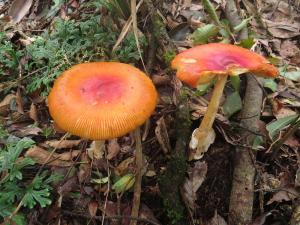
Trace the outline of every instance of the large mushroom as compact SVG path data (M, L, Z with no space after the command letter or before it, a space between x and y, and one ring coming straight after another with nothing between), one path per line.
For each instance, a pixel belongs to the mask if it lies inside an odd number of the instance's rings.
M243 73L249 72L260 76L269 77L274 77L278 76L278 72L277 68L270 64L263 56L244 48L230 44L218 43L212 43L208 44L197 46L179 53L172 61L172 68L177 70L177 77L182 81L190 86L195 88L199 84L209 83L214 78L216 81L215 86L207 110L199 127L193 134L196 140L196 147L190 151L189 159L199 159L208 148L209 136L212 131L212 126L216 116L221 98L228 76L236 76Z
M56 124L62 129L72 134L88 139L95 140L95 145L99 148L104 145L105 140L122 136L130 132L135 130L136 146L136 161L137 167L141 167L142 161L142 152L139 127L148 119L154 110L157 102L157 92L151 80L141 71L134 67L127 64L112 62L96 62L76 65L66 71L56 80L48 98L49 111ZM136 177L136 184L141 182L141 168L137 168ZM139 206L136 206L132 213L137 216ZM134 194L134 202L139 202L139 195Z

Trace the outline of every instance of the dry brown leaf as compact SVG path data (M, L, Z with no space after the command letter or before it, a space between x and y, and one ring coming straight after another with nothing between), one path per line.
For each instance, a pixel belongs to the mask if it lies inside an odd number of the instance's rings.
M274 37L279 38L285 38L283 39L295 37L300 35L300 24L298 23L291 23L290 21L284 22L274 22L270 20L264 19L263 19L269 31Z
M217 210L215 210L215 213L213 217L210 221L208 221L207 225L228 225L226 221L225 221L223 217L220 216L217 212Z
M73 162L69 161L71 160L79 155L81 151L77 150L78 151L73 151L66 153L59 154L55 153L51 156L51 152L48 151L41 148L37 146L35 146L26 151L25 156L29 157L36 161L37 163L42 164L46 164L51 166L66 167L73 165Z
M294 188L286 188L285 190L281 190L274 194L270 200L265 204L269 205L275 202L290 201L300 197L299 192Z
M82 162L79 167L79 171L78 171L77 175L79 182L79 183L83 183L88 182L90 181L91 173L92 170L89 158L86 153L82 153L80 157L80 161Z
M14 94L10 94L6 96L5 97L0 103L0 115L3 116L7 116L9 112L10 104L12 100L16 99L16 96Z
M119 144L118 143L117 139L113 139L111 140L110 140L107 146L107 150L108 154L107 155L107 159L110 160L114 158L120 151L120 149L121 149Z
M157 125L155 129L155 134L158 141L164 153L166 154L171 151L171 147L168 134L167 128L165 122L164 117L161 117L157 122L156 121Z
M295 41L288 40L284 40L281 44L279 54L284 58L291 58L298 54L300 51L299 47L297 46L297 42Z
M297 151L299 149L300 145L299 139L293 135L294 136L291 136L283 143L288 146L294 150Z
M196 206L195 202L197 199L196 193L199 188L202 184L205 179L207 171L207 166L206 162L197 161L194 166L194 167L188 169L188 177L185 181L181 190L181 194L183 197L184 201L186 205L192 213L194 211Z
M74 176L70 178L60 186L59 186L57 191L60 195L68 193L77 188L78 184L78 181L76 176Z
M30 125L31 126L26 126L19 124L13 124L15 125L11 125L7 130L11 133L18 137L36 136L42 133L42 129L38 127Z
M30 108L29 113L29 117L33 120L35 121L33 122L38 122L39 118L38 120L38 114L36 105L33 103L32 102Z
M24 109L23 104L24 106L22 97L21 92L19 87L17 90L16 96L17 110L20 114L24 114Z
M58 149L68 148L72 148L78 146L80 144L81 140L60 140L62 141L58 140L52 140L50 141L46 141L45 144L51 147Z
M30 8L31 8L32 2L32 0L14 0L8 12L8 14L11 18L12 21L16 23L20 22L24 16L28 13Z
M91 201L88 203L88 207L89 213L92 218L95 217L97 212L98 208L99 205L97 201Z
M135 161L135 157L130 157L126 159L119 164L115 169L115 173L117 176L121 176L125 174L129 169L130 165L132 165L133 166Z

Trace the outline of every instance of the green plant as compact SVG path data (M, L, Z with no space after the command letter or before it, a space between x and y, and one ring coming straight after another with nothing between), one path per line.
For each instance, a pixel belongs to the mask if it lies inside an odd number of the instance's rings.
M27 46L26 53L30 60L24 69L29 73L38 70L38 73L34 76L29 77L27 89L30 92L42 88L45 96L48 92L52 83L60 73L68 68L72 65L83 62L95 61L112 60L126 62L135 62L139 59L139 55L136 46L133 34L129 33L120 47L112 54L111 50L118 36L118 32L111 29L112 25L109 21L104 26L100 16L89 16L83 15L81 21L66 20L58 19L54 22L52 30L44 32L41 36L37 36L31 45ZM146 44L145 38L141 38L142 46Z
M22 151L32 146L35 142L31 139L26 137L21 139L13 136L9 136L1 127L0 138L6 138L6 142L4 146L0 148L0 221L12 215L12 214L16 209L16 205L18 204L25 207L32 208L38 204L42 207L51 204L50 193L52 189L50 185L54 180L58 180L60 178L55 175L48 176L47 170L35 177L32 182L24 181L23 178L23 170L25 167L35 165L34 161L28 157L20 158ZM18 225L25 224L25 217L20 213L18 212L13 215L11 219Z
M11 75L15 72L16 72L19 64L20 59L23 54L23 52L19 50L17 50L16 46L12 43L11 43L4 32L0 32L0 53L1 51L0 58L0 81L2 81L5 76L11 79Z

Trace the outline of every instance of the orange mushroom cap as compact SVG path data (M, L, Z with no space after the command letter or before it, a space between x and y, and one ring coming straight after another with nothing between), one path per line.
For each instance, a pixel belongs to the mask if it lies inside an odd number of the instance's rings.
M262 76L270 77L274 77L278 76L278 72L277 68L270 64L269 61L262 56L245 48L229 44L219 43L212 43L208 44L197 46L179 53L172 61L172 68L177 70L177 77L190 86L195 87L199 84L208 82L216 76L214 75L238 75L242 73L249 72Z
M66 71L56 80L48 98L49 111L54 120L60 128L73 134L85 138L95 140L102 140L109 139L121 136L135 129L146 121L154 110L157 102L157 93L152 82L143 72L132 66L126 64L114 62L96 62L94 63L87 63L76 65Z

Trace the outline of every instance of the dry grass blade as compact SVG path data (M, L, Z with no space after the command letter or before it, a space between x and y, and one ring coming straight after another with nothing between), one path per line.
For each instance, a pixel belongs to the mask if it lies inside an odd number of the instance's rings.
M138 34L137 19L137 11L136 0L131 0L131 14L133 26L133 30L136 42L136 43L141 60L144 70L148 75L147 70L142 57L141 50L138 38Z
M123 27L121 32L114 46L113 47L112 51L114 52L116 49L121 43L124 39L128 32L133 21L132 18L132 16L130 16ZM143 1L144 0L140 1L136 7L136 10L138 10L143 2Z

